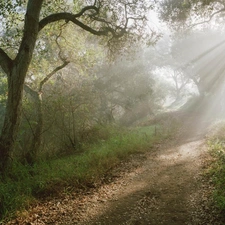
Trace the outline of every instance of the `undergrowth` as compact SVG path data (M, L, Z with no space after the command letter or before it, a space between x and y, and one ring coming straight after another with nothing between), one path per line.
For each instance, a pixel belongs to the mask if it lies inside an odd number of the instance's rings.
M151 149L155 143L163 138L167 137L167 134L155 134L155 126L148 126L125 131L118 130L116 134L115 131L107 140L103 140L85 147L86 149L83 153L66 156L56 159L48 160L39 162L32 167L27 165L23 165L17 162L14 162L11 170L4 179L0 182L0 220L0 224L4 224L3 219L12 217L17 210L21 210L29 206L33 202L40 197L49 196L57 193L63 190L63 188L70 186L77 187L84 187L99 181L99 179L122 160L131 154L147 151Z
M225 211L225 125L224 123L220 123L214 128L213 129L213 134L209 137L208 144L210 152L210 153L213 158L209 171L209 174L215 187L214 196L213 195L216 204L220 210Z

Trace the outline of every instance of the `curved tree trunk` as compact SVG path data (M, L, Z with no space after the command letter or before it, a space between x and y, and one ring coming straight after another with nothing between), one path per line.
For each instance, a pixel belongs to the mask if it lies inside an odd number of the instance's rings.
M6 168L8 164L10 157L10 155L13 149L18 131L20 121L21 109L21 102L23 90L23 84L20 83L22 82L18 82L17 70L13 68L13 72L8 78L8 96L4 122L0 139L0 171L4 171Z
M22 99L24 83L28 68L30 64L32 57L37 37L39 30L39 17L42 4L43 0L28 0L27 11L25 18L23 37L21 43L18 53L15 59L10 61L9 57L6 61L7 67L3 65L2 61L1 65L7 74L8 82L8 97L6 105L6 111L2 130L0 138L0 173L4 174L9 166L10 156L13 150L17 136L19 127L21 115ZM5 56L4 55L3 50L0 51L1 57Z

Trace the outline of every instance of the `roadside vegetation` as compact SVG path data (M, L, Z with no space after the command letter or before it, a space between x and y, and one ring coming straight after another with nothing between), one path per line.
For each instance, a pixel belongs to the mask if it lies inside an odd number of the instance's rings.
M215 189L213 194L214 200L217 206L221 211L225 211L225 126L224 122L220 122L222 123L218 123L213 129L212 128L213 134L211 134L208 141L209 151L212 157L212 161L209 169L208 174L213 183Z
M193 24L194 29L187 34L186 29L190 30L190 19L194 15L203 19L207 14L210 18L217 14L214 10L218 9L218 15L225 10L218 0L210 1L206 4L201 1L191 1L187 4L177 4L176 0L163 1L156 5L154 1L140 0L119 0L115 1L95 0L54 1L14 0L0 3L0 175L0 220L13 215L16 211L27 207L40 198L57 194L69 186L76 188L94 186L114 167L131 154L152 150L155 144L174 135L181 122L193 121L195 115L200 120L206 120L208 115L202 118L203 112L214 118L222 118L225 112L224 101L224 74L225 68L222 62L223 56L224 34L217 21L218 29L208 23L204 30L196 27L202 23ZM224 178L224 132L221 136L210 139L209 143L215 162L211 172L218 190L214 196L220 208L225 209ZM164 26L155 26L147 20L154 10L161 15L156 21ZM180 21L183 25L180 30Z
M122 161L126 159L132 154L140 153L154 149L154 145L169 137L172 134L164 131L169 130L160 125L150 125L152 126L138 127L132 129L113 127L102 128L98 130L99 139L94 143L83 145L83 146L80 152L66 155L52 159L47 159L39 161L32 166L16 161L13 162L10 172L6 175L5 179L1 181L0 186L0 209L1 219L5 218L10 218L14 215L16 211L25 209L31 204L33 204L43 197L56 195L70 187L71 189L82 188L95 187L110 170Z

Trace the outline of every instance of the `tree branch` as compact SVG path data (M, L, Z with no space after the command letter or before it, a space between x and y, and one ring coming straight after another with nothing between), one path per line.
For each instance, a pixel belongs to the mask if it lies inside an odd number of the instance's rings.
M74 15L74 14L63 12L65 13L58 13L50 15L46 17L39 22L39 31L41 30L47 25L51 23L56 22L61 20L65 20L66 22L70 22L69 21L75 24L85 30L95 35L100 36L107 36L110 32L114 37L118 38L122 36L126 33L126 27L122 28L121 28L119 32L116 32L113 28L109 27L102 27L98 30L96 30L86 25L77 19L77 14Z
M44 28L44 27L50 23L55 22L61 20L71 21L74 22L70 19L75 19L81 17L86 11L91 10L95 10L95 14L94 12L93 16L99 13L99 8L98 8L94 5L92 6L87 6L83 8L80 12L76 14L66 13L58 13L50 15L41 20L39 24L39 31ZM74 18L71 18L72 17Z
M188 27L190 28L190 29L198 25L199 25L210 22L214 16L220 13L225 11L225 7L213 13L208 20L200 21L202 22L195 23Z
M98 9L97 7L93 5L94 6L87 6L83 8L80 12L74 15L76 18L77 18L83 15L86 11L90 10L94 10L96 14L97 13L98 15L99 11L99 7Z
M57 46L59 50L58 57L62 60L60 61L64 62L68 61L64 55L63 57L62 50L62 49L59 43L59 38L62 37L63 27L67 24L63 24L60 28L60 31L58 35L57 36L55 41Z
M39 88L39 92L41 92L44 84L57 72L69 64L69 61L65 61L63 64L57 67L44 78L40 83Z
M11 69L13 61L6 53L1 47L0 49L0 65L5 73L9 76Z

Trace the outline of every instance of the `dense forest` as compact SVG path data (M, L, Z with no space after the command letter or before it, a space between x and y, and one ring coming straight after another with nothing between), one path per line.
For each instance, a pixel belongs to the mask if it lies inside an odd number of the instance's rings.
M39 1L31 0L12 0L0 2L0 176L0 219L10 218L17 210L28 206L36 199L53 194L68 186L86 187L91 186L122 160L136 152L143 152L156 144L172 138L178 131L184 121L194 117L193 129L203 131L218 120L223 120L225 111L224 96L225 89L224 38L224 22L225 2L218 0L164 0L159 2L143 0L88 0L84 1L74 0ZM210 141L210 148L220 150L220 157L216 159L224 161L223 134L219 137ZM222 211L225 209L224 193L216 196ZM220 184L224 183L223 173Z

